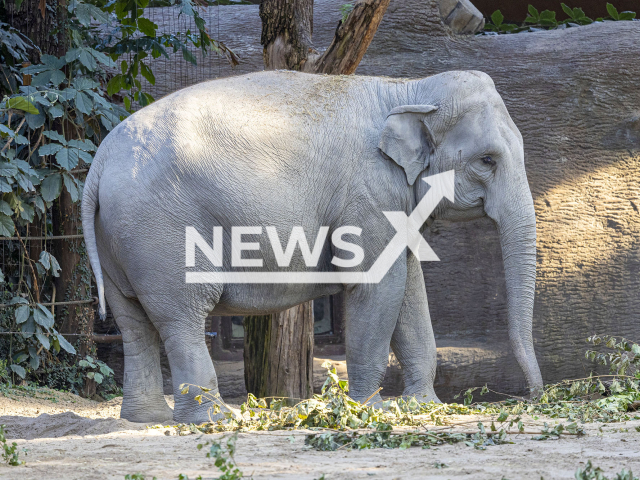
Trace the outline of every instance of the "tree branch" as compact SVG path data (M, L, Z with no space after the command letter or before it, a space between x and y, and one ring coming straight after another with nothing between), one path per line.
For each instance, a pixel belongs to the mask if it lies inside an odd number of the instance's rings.
M368 48L389 5L390 0L358 0L345 22L339 22L333 41L326 51L309 66L311 62L307 62L307 66L303 70L315 73L334 74L353 74Z

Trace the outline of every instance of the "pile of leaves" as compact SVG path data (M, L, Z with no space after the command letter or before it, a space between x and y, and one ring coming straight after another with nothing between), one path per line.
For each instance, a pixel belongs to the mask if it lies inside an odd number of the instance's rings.
M202 425L177 425L180 434L234 431L264 431L305 429L318 431L307 436L306 444L320 450L372 448L407 448L412 445L427 448L433 445L462 442L477 449L508 442L509 434L532 434L533 440L544 440L565 435L583 435L584 431L579 425L589 422L614 422L640 418L634 412L640 405L640 373L636 370L632 376L624 373L640 364L640 345L625 339L617 340L609 336L588 338L589 342L597 345L603 343L614 352L602 353L587 351L587 356L601 363L607 362L613 370L611 375L592 375L586 378L546 386L540 396L530 399L512 398L499 402L473 402L473 394L478 388L467 389L463 394L463 403L444 404L419 402L414 398L400 398L386 400L377 405L361 404L348 396L348 382L339 378L335 369L329 362L323 365L327 370L327 377L320 394L291 406L282 398L272 399L268 408L267 399L258 399L250 394L238 412L224 404L218 393L214 394L209 389L186 384L181 387L184 395L193 387L200 389L195 401L211 403L210 413L211 421ZM473 415L494 416L488 428L481 422L477 423L478 431L445 431L456 425L451 419L451 415ZM565 421L552 426L547 423L537 432L526 432L522 418L525 414L535 417L539 415ZM478 392L483 395L491 391L485 386ZM226 419L214 421L216 415Z

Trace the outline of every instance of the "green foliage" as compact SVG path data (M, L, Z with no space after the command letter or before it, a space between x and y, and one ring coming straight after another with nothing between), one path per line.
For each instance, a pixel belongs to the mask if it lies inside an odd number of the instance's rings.
M136 473L132 474L128 474L124 476L125 480L145 480L146 478L143 474L139 473ZM153 480L157 480L157 478L155 476L151 479Z
M606 7L610 17L609 18L616 21L623 20L632 20L636 17L636 13L629 11L625 11L618 13L617 9L611 4L607 3Z
M105 363L90 356L86 356L86 357L78 362L78 366L84 369L86 373L86 377L94 380L97 384L101 384L105 378L113 377L114 373L112 369L105 364Z
M119 72L110 79L107 86L107 93L111 96L122 95L126 109L131 112L134 102L143 107L154 101L153 97L142 90L141 76L151 84L155 85L155 77L148 62L161 56L169 58L168 51L181 52L184 60L195 65L197 60L188 46L192 45L205 53L212 51L226 57L233 66L239 64L239 59L224 43L209 36L204 19L200 15L198 6L192 0L168 1L166 6L180 5L180 14L193 18L196 28L196 32L170 33L158 33L158 25L144 16L144 10L149 4L149 0L119 0L107 2L98 0L101 10L116 21L106 39L102 39L98 49L107 54L120 67Z
M19 460L19 453L17 450L17 443L12 441L11 446L7 444L5 428L4 424L0 426L0 443L2 446L2 456L3 460L7 465L12 466L16 466L23 465L24 461ZM26 456L26 450L25 453Z
M494 32L509 33L517 29L517 25L513 24L503 24L504 17L500 10L496 10L491 16L491 23L486 23L485 30Z
M584 470L579 468L575 473L575 480L609 480L609 477L605 476L604 472L601 468L593 466L590 460L589 460L586 465ZM633 476L632 470L623 469L613 478L610 480L639 480L638 477Z
M523 23L519 25L517 24L504 23L504 17L498 9L491 15L490 20L486 22L484 32L499 34L529 32L544 29L550 29L581 26L593 23L594 20L588 17L581 8L571 8L562 2L560 5L564 13L568 18L564 20L560 21L556 18L556 11L545 10L540 12L532 5L528 5L528 14ZM633 20L637 13L628 11L618 13L616 8L611 4L607 2L607 11L610 15L605 18L597 18L594 22L627 20Z
M640 368L640 345L621 337L618 341L615 337L608 335L593 335L586 340L596 346L601 344L614 351L613 352L603 353L592 350L587 350L585 354L586 358L600 365L609 365L610 372L615 375L624 375L627 373L636 374Z
M215 459L214 465L223 473L217 480L236 480L243 478L243 474L237 465L234 456L236 450L237 432L232 435L223 437L218 441L212 441L197 445L198 451L206 446L211 445L205 457Z

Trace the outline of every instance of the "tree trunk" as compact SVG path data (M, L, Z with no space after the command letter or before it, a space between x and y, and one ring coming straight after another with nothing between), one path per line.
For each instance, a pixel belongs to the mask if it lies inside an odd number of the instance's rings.
M245 380L247 391L259 397L273 396L300 399L308 398L312 395L313 365L313 321L312 302L307 302L284 312L266 317L260 316L246 317L244 322L246 335L244 344Z
M28 37L40 50L33 49L30 53L30 59L32 63L39 63L41 53L60 56L66 52L67 45L64 25L66 18L66 0L24 0L20 5L19 9L16 8L16 0L6 0L6 22Z
M354 72L369 46L391 0L359 0L347 18L339 23L333 41L323 55L315 51L312 44L313 20L313 0L264 0L260 5L260 17L262 21L261 43L264 47L263 54L266 69L284 69L327 74L350 74ZM270 396L280 396L296 398L309 398L313 391L313 302L308 302L280 313L266 316L245 318L245 341L244 345L245 381L247 391L259 397Z

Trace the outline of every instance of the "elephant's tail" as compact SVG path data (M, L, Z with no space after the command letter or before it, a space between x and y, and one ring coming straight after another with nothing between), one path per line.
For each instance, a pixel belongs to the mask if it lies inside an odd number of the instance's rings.
M99 148L92 165L87 175L84 187L81 210L83 231L87 253L93 270L97 285L99 304L99 316L103 321L106 316L106 305L104 293L104 284L101 266L98 253L95 232L95 215L99 207L99 195L98 195L100 179L104 166L101 158L104 154L104 149Z

